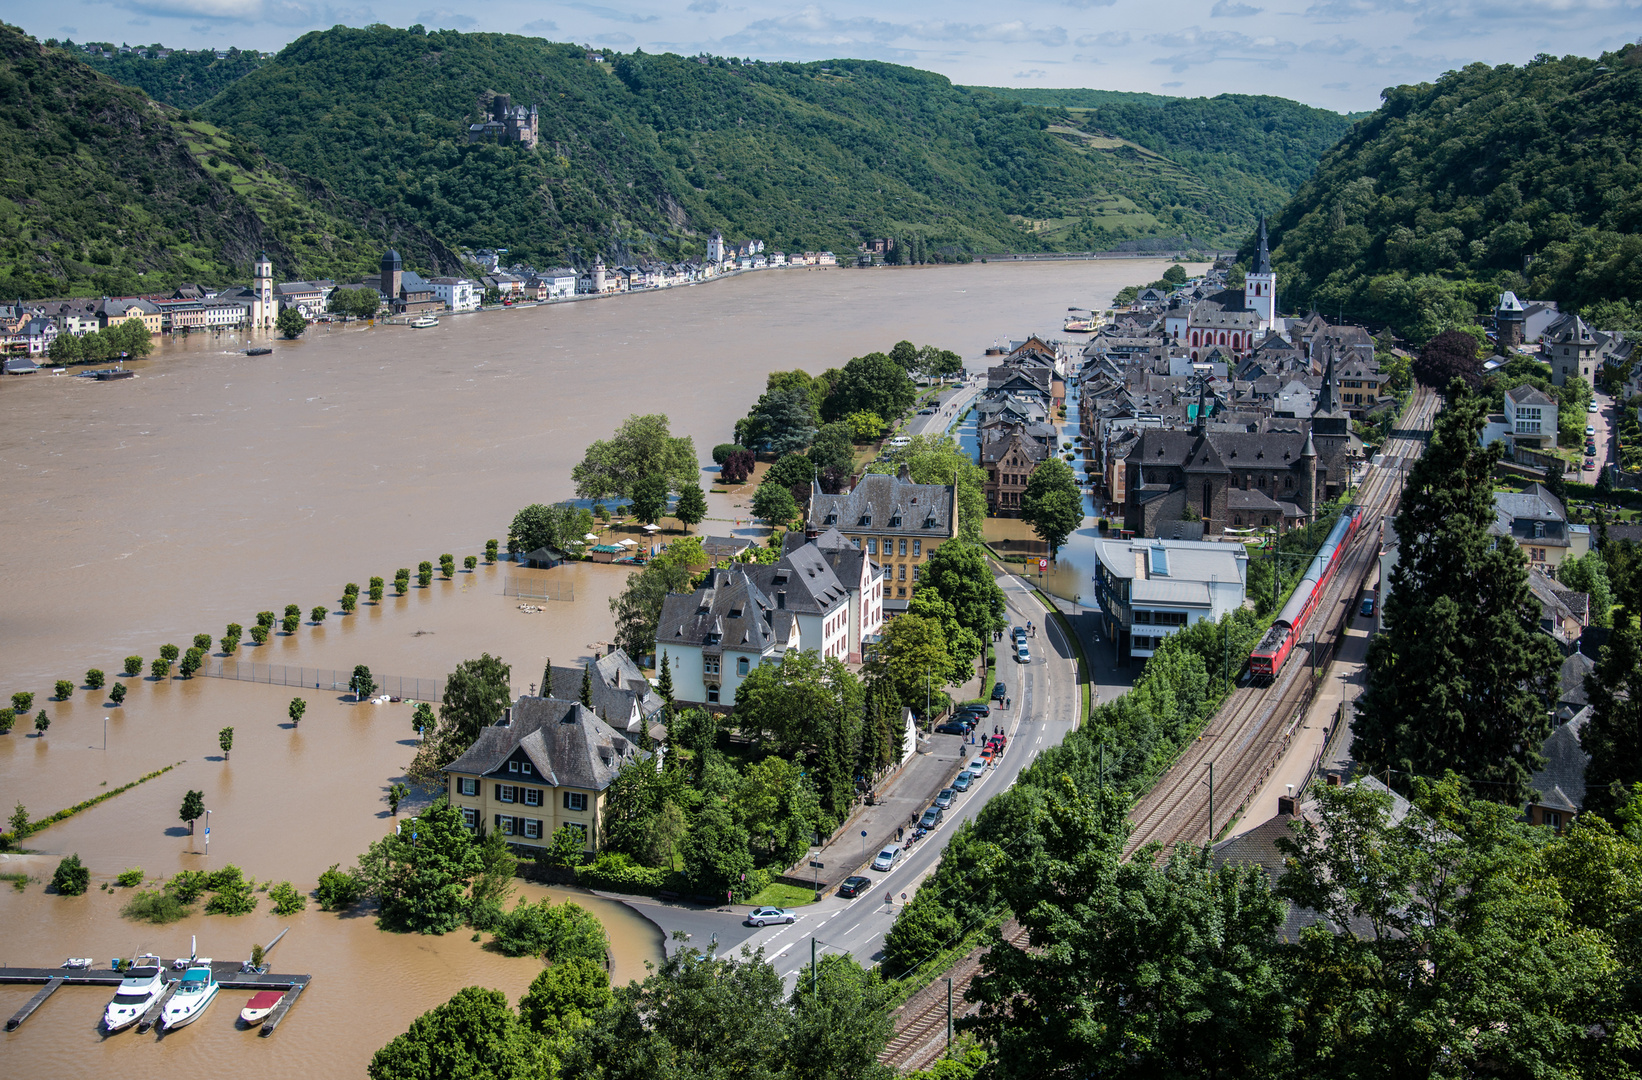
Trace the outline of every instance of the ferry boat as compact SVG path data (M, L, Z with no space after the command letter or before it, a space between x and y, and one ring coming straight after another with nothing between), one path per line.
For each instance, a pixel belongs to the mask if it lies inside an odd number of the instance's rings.
M142 1016L163 993L168 983L158 957L151 954L145 954L135 958L132 967L126 971L115 995L105 1010L104 1027L110 1033L117 1032L138 1022Z
M261 356L271 354L273 350L268 346L250 348L245 351L245 355L250 356Z
M276 990L269 990L256 992L248 1001L240 1013L240 1019L248 1026L255 1026L267 1018L284 995L284 991Z
M1086 319L1069 316L1064 320L1063 331L1077 333L1093 333L1097 328L1093 319Z
M439 321L435 316L424 314L413 320L408 324L411 328L418 329L433 328L439 326Z
M214 999L220 988L212 970L210 958L192 958L174 993L163 1010L162 1023L166 1031L185 1026L199 1018Z

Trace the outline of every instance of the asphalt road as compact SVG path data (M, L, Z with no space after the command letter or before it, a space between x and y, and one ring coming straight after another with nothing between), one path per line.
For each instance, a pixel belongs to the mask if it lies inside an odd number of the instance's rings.
M904 903L935 868L946 840L961 822L974 818L987 800L1011 787L1021 770L1044 749L1061 741L1075 724L1081 703L1072 648L1024 585L1012 576L998 578L1005 592L1011 625L1033 624L1037 635L1029 640L1033 661L1022 665L1004 656L999 678L1006 683L1013 707L994 711L981 728L988 731L991 723L1002 723L1009 735L1008 752L967 792L959 795L940 826L912 847L899 866L887 873L868 873L873 886L853 900L830 894L817 903L797 909L797 922L754 929L743 925L749 906L704 911L633 900L630 904L669 932L676 928L691 934L689 945L706 949L716 933L719 949L762 949L790 989L811 959L810 938L816 939L816 953L847 952L866 965L879 961L884 939ZM956 742L959 736L933 736Z

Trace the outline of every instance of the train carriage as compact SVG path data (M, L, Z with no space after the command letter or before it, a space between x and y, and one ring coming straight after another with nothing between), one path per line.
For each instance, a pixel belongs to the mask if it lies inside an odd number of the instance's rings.
M1342 510L1340 517L1308 566L1307 571L1269 629L1249 656L1250 673L1257 679L1270 680L1282 668L1341 563L1362 520L1363 512L1361 506L1349 505Z

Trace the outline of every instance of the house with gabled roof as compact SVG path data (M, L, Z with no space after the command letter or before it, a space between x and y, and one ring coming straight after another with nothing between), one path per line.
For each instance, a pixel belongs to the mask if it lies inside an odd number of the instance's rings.
M590 675L589 684L593 710L600 719L637 743L646 732L654 743L667 737L661 717L664 701L641 671L623 649L616 649L582 667L568 666L551 666L551 686L541 688L543 697L555 696L566 700L579 698L584 673Z
M805 528L818 534L833 527L884 569L884 610L891 615L907 609L911 590L924 563L940 544L958 535L956 485L915 484L911 481L908 467L903 463L896 474L866 473L852 490L832 496L821 492L818 485L813 487Z
M656 656L666 656L672 666L675 701L717 708L733 708L737 686L757 667L765 663L778 663L788 650L800 648L799 624L795 612L777 608L776 603L753 579L751 566L741 564L709 571L705 584L692 594L670 594L664 601L657 628Z
M523 695L492 725L481 730L473 745L444 769L450 801L471 830L498 830L513 844L536 849L548 848L557 829L567 826L582 833L585 852L598 850L605 791L622 767L650 756L577 701Z

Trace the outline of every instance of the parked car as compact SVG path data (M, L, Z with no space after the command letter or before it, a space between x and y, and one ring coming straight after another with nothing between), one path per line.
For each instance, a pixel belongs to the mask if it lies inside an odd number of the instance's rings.
M935 799L935 805L938 809L943 810L949 808L956 796L956 791L952 788L948 788L940 790Z
M881 872L887 872L899 863L903 855L903 848L897 844L892 844L884 848L873 861L871 865L874 870Z
M967 769L958 774L953 783L953 789L959 792L966 792L970 787L974 780L974 775Z
M1027 636L1025 629L1019 625L1012 627L1011 634L1011 639L1016 642L1024 641Z
M969 725L962 721L954 719L935 726L934 732L940 734L947 734L963 736L968 734Z
M933 415L936 410L930 406L919 410L918 409L919 415Z
M783 923L790 924L796 922L796 914L778 907L759 907L750 912L744 923L754 927L762 927L771 923Z
M981 775L986 767L987 762L984 758L977 756L970 761L966 769L976 776Z
M1587 409L1587 413L1598 413L1600 409L1597 403L1593 401L1588 404Z
M1594 426L1587 425L1585 429L1585 434L1588 436L1594 436L1596 433Z
M1030 664L1031 660L1031 655L1028 645L1023 641L1018 644L1016 655L1017 662Z
M841 883L838 889L838 895L847 898L853 898L868 890L872 884L871 879L860 875L855 875L847 878Z
M1582 469L1585 471L1594 471L1597 467L1594 458L1588 458L1583 462Z
M1585 455L1594 457L1597 452L1597 448L1594 442L1587 442L1584 448Z
M1003 702L1006 698L1006 685L999 681L994 683L991 695L991 699L995 702Z
M959 707L956 711L959 714L969 714L984 717L989 717L991 712L990 708L987 704L971 703Z
M931 806L925 811L920 820L920 826L925 829L933 829L939 826L944 819L944 812L939 806Z
M1364 598L1360 607L1360 611L1363 616L1372 616L1374 612L1375 602L1374 597L1370 596Z

